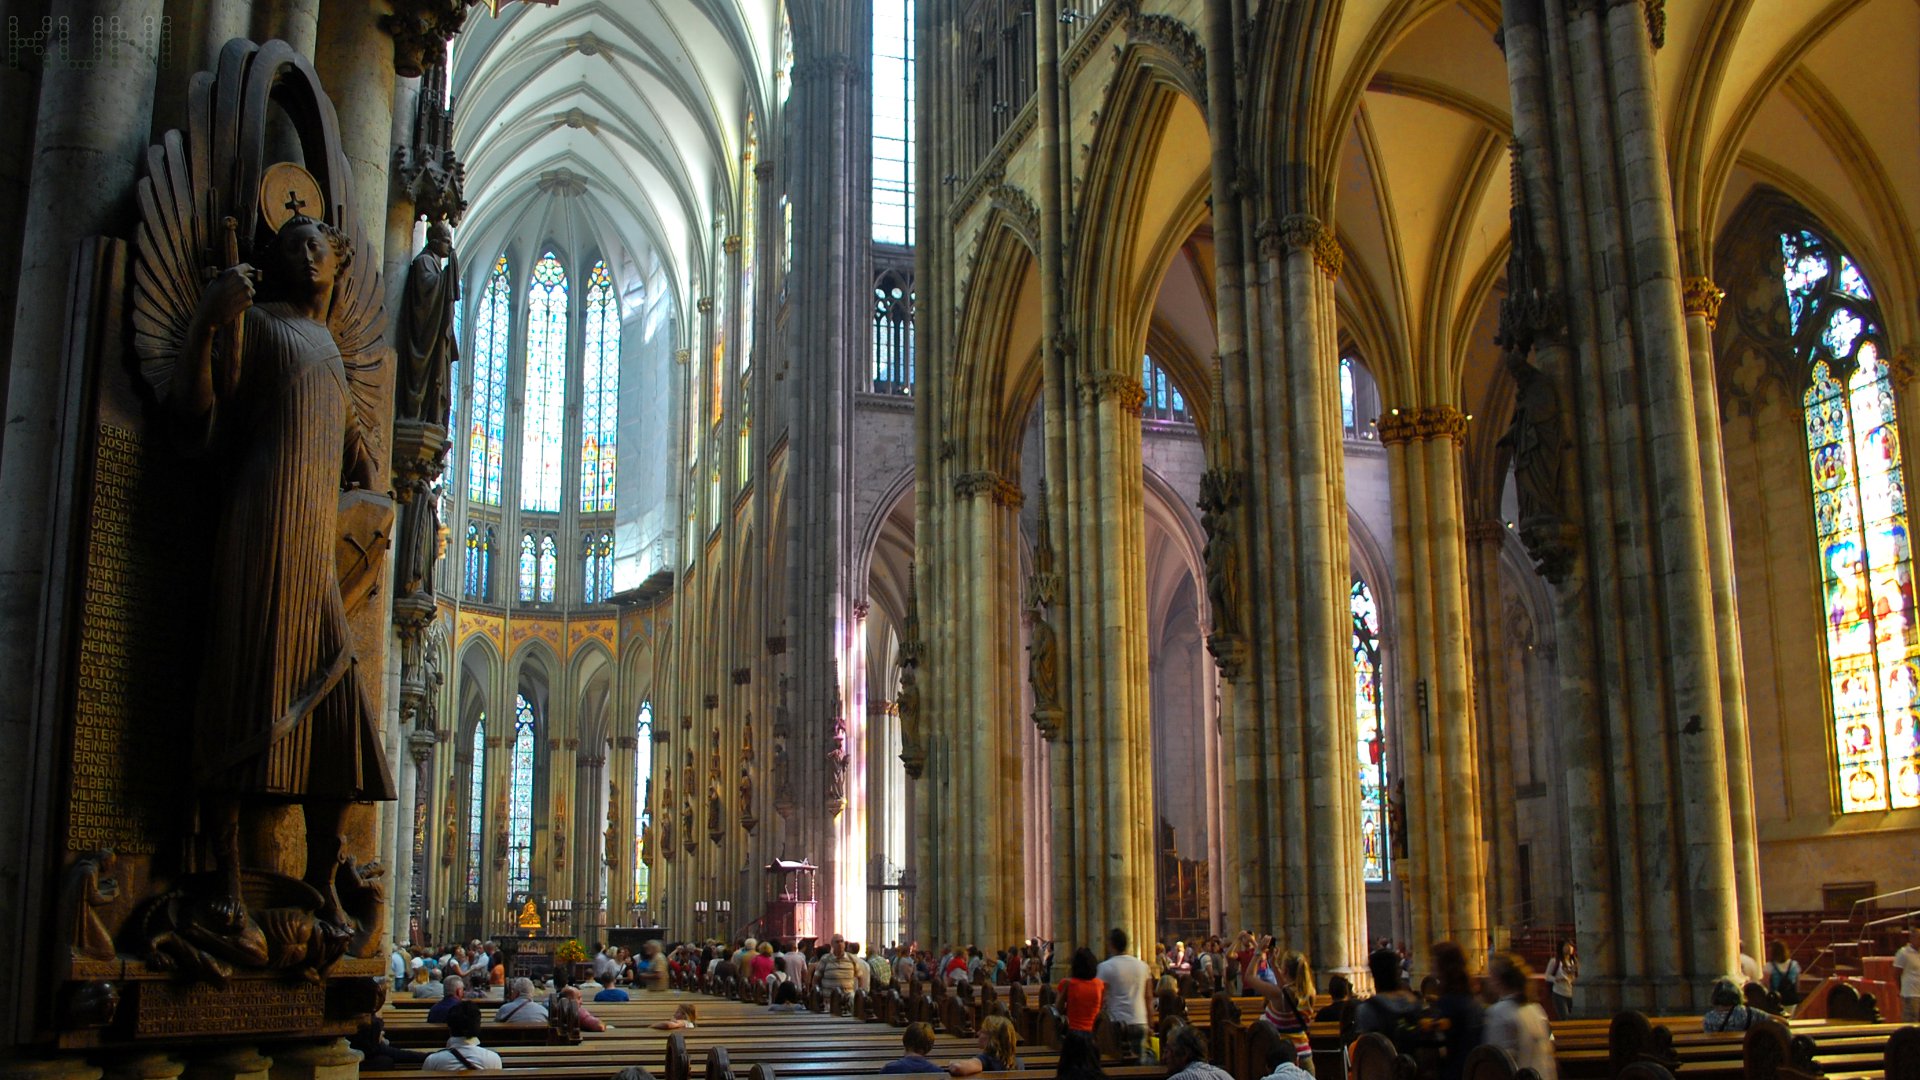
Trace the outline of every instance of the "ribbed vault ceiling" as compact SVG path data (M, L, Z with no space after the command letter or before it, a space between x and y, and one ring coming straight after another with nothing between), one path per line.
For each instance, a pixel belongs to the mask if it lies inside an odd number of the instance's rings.
M737 187L748 111L764 118L781 43L778 0L567 0L561 5L510 4L496 20L478 12L454 44L451 87L456 103L456 144L467 164L470 207L460 243L476 260L514 238L540 234L559 243L591 246L605 253L627 294L657 259L683 312L691 305L690 280L703 278L714 248L714 227Z

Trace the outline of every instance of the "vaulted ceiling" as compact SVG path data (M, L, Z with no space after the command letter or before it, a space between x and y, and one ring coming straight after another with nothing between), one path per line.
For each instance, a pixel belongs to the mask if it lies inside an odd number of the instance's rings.
M456 103L456 144L467 164L470 207L460 240L475 261L517 239L597 250L605 255L626 296L658 268L682 313L692 305L694 280L704 280L715 253L715 224L736 201L748 113L766 117L782 49L779 0L569 0L561 5L508 4L496 20L477 11L453 47L451 90Z

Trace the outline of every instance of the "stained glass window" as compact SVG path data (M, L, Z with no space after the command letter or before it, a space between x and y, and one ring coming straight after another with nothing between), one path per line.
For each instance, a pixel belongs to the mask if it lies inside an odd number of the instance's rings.
M1856 266L1824 238L1806 230L1782 234L1783 278L1797 358L1811 367L1803 403L1827 626L1826 637L1840 809L1848 813L1920 806L1920 748L1915 739L1916 686L1920 686L1920 633L1916 633L1911 550L1894 394L1887 365L1881 354L1876 300Z
M552 604L556 599L557 576L557 546L554 534L548 532L542 539L539 563L539 602Z
M466 898L468 903L478 903L480 899L480 885L484 819L485 712L479 715L474 727L471 745L471 760L468 780Z
M510 903L521 903L530 892L532 847L535 751L534 714L530 703L524 695L516 695L515 735L511 754L508 815L508 869L507 892Z
M1172 382L1162 367L1149 355L1144 355L1142 362L1142 383L1146 396L1141 415L1151 419L1186 422L1191 419L1184 396Z
M613 594L613 558L611 533L603 531L597 534L589 532L581 537L583 598L589 604L606 602Z
M518 568L518 598L521 603L532 603L537 593L538 551L536 539L533 531L523 532Z
M618 300L605 260L596 262L589 274L584 307L583 344L583 423L581 473L581 513L609 512L614 510L620 340L620 311Z
M743 375L751 368L754 339L756 261L758 220L757 129L754 115L749 112L746 123L747 147L743 158L742 179L743 194L741 217L741 331L737 352L739 373Z
M872 239L877 242L904 245L914 244L915 102L914 0L873 0L873 17L871 103Z
M1351 639L1356 711L1357 759L1360 788L1362 858L1364 879L1371 882L1386 881L1389 876L1387 778L1379 614L1367 582L1355 577L1350 590Z
M788 99L791 90L794 64L794 45L790 20L784 3L780 7L781 21L781 57L779 69L776 75L778 101L784 106Z
M1350 437L1356 433L1356 400L1352 359L1343 357L1340 361L1339 375L1343 431Z
M490 603L492 599L491 576L491 558L495 533L491 526L475 523L469 523L466 534L465 557L463 569L463 593L466 598Z
M553 512L560 510L567 355L568 288L566 272L555 254L549 250L535 265L529 287L526 370L524 394L523 441L519 500L522 510Z
M642 703L637 723L635 766L633 785L634 798L633 861L634 870L633 901L635 905L647 904L649 896L649 869L643 858L643 841L650 823L652 732L652 706L648 701Z
M915 290L911 268L897 267L882 270L875 276L872 330L872 392L906 395L911 394L914 380L914 320Z
M470 418L468 473L470 501L491 505L500 505L506 406L507 356L510 347L511 287L507 258L499 256L485 286L477 317L472 350L473 382Z

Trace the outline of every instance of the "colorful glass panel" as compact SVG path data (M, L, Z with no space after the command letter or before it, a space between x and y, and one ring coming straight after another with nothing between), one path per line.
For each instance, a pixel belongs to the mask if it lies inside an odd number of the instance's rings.
M568 284L566 273L555 254L549 250L535 265L529 288L526 375L524 394L523 439L519 500L522 510L554 513L560 510L567 357Z
M474 727L471 745L471 760L468 780L467 833L466 899L468 903L478 903L480 899L480 886L484 817L485 712L479 715Z
M532 603L537 590L537 545L533 532L524 532L522 541L518 567L518 600L522 603Z
M531 886L535 749L534 718L532 707L524 695L516 695L515 735L510 763L507 891L510 903L518 904L529 894Z
M1843 814L1920 806L1920 748L1915 739L1916 685L1920 683L1920 632L1916 631L1911 547L1891 371L1880 355L1870 289L1854 265L1817 234L1804 231L1782 234L1783 278L1795 340L1812 373L1803 404L1824 604L1838 802Z
M584 308L581 488L581 512L588 514L614 511L620 341L620 307L606 263L602 259L589 272Z
M548 533L542 538L539 562L539 602L549 604L555 602L557 579L557 545L553 533Z
M472 352L473 386L470 414L468 473L468 494L470 501L491 505L501 504L507 373L512 300L508 261L504 255L498 258L485 286L476 322Z
M1388 787L1378 609L1367 583L1355 577L1350 592L1352 662L1355 691L1358 772L1360 784L1362 862L1364 879L1371 882L1386 881L1391 873L1388 845Z

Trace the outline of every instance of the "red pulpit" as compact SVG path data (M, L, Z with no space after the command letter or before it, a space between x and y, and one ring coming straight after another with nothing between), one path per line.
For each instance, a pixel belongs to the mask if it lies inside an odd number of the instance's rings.
M817 867L810 863L776 860L766 867L767 883L767 905L763 923L763 936L786 942L817 936Z

